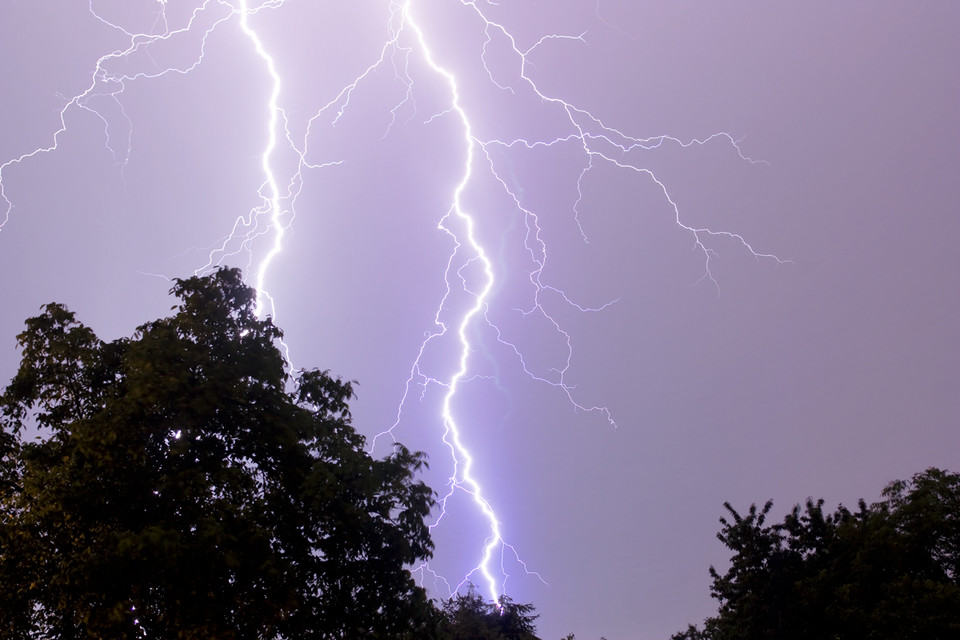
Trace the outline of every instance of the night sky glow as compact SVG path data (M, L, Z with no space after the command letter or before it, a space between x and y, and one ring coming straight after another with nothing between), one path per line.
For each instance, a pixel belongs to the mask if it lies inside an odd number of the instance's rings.
M706 567L727 557L714 536L724 500L743 507L772 497L781 511L811 495L845 503L876 498L883 484L932 466L960 468L959 301L954 247L960 228L960 78L952 68L960 54L955 3L804 3L788 8L756 2L710 4L610 1L356 0L338 3L301 0L122 0L77 2L0 0L0 114L1 375L9 380L18 360L13 337L45 301L62 301L106 339L169 311L169 280L225 264L240 266L281 328L293 367L320 367L359 381L354 423L381 456L395 440L430 454L428 481L442 500L435 527L436 557L416 573L435 596L445 597L471 580L485 593L536 604L543 638L662 638L712 613Z

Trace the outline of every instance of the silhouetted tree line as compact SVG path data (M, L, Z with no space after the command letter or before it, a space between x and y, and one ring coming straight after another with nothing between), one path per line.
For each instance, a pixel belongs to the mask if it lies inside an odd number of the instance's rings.
M842 506L832 513L825 513L823 499L796 506L779 524L766 524L773 503L769 502L759 509L753 504L745 515L725 504L730 517L722 518L718 537L733 553L728 570L722 574L711 566L712 596L720 602L718 615L671 637L675 640L744 640L761 639L800 640L837 639L944 640L960 638L960 475L931 467L909 480L892 482L882 491L883 500L868 506L862 499L854 512Z
M0 400L0 637L15 639L147 638L154 639L460 639L528 640L534 637L532 607L503 599L496 608L471 592L436 607L405 568L430 558L433 546L425 520L434 505L434 494L417 476L425 457L398 445L386 459L372 459L350 421L351 384L314 369L291 375L277 346L281 330L255 315L255 296L236 270L224 269L210 276L177 280L171 292L180 300L172 316L141 325L132 337L104 343L61 304L47 304L19 336L21 365ZM41 434L34 441L23 438L28 431Z
M138 638L192 640L536 640L534 607L505 598L489 603L472 589L437 605L413 580L407 567L431 558L433 547L426 520L435 504L434 492L417 478L425 457L400 445L386 459L372 459L351 423L352 384L315 369L291 375L277 346L281 330L255 315L255 297L236 270L223 269L212 275L175 281L171 292L180 300L172 315L140 326L132 337L104 343L61 304L47 304L17 338L23 355L17 373L0 396L0 639L61 640ZM719 615L672 637L676 640L891 638L960 639L960 475L932 469L887 487L882 502L824 514L822 500L795 508L780 524L766 525L771 503L742 515L729 506L718 537L735 553L725 575L710 568Z

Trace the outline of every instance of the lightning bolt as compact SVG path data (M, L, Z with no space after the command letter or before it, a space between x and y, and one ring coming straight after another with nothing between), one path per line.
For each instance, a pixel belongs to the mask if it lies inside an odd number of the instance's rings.
M484 521L475 564L452 586L427 565L415 568L424 581L433 576L451 594L470 581L478 580L493 601L505 592L509 561L536 577L504 535L505 528L475 469L475 457L467 445L458 402L464 386L488 377L477 365L478 355L492 347L506 353L526 376L555 390L576 413L598 415L613 428L618 425L610 408L581 401L571 380L574 338L551 309L562 307L582 313L600 313L619 299L590 304L577 301L543 275L554 257L544 239L541 214L510 175L510 154L546 151L575 153L580 161L569 212L585 244L591 240L579 218L589 176L602 167L627 173L654 184L702 263L702 279L720 291L712 269L719 242L733 242L750 255L777 263L789 262L755 248L739 233L688 224L666 185L644 163L644 152L670 144L681 148L725 143L745 162L755 163L731 134L719 132L701 139L682 139L671 135L637 136L607 124L600 116L539 86L532 59L550 43L589 46L588 33L548 33L524 46L504 22L494 19L499 5L489 0L443 0L483 33L481 49L472 53L489 86L508 99L534 101L548 118L539 135L526 137L488 136L478 124L484 108L463 91L464 78L444 55L424 18L439 5L415 0L384 0L386 37L365 68L304 120L296 121L283 107L283 87L289 83L254 24L258 13L281 10L290 0L197 0L190 11L173 14L167 0L157 0L151 30L137 32L106 16L89 0L90 15L126 40L126 45L97 59L87 87L67 101L59 113L59 126L47 142L0 164L0 231L10 218L14 206L4 187L12 168L57 150L74 112L91 113L103 126L105 144L121 168L130 160L135 128L123 109L124 90L133 82L148 82L165 75L190 73L204 62L211 33L236 27L256 55L270 83L264 103L266 142L260 157L259 201L236 219L228 232L208 247L208 258L198 273L241 258L258 294L257 313L274 316L278 310L266 288L270 269L283 252L285 238L295 218L297 199L311 173L344 163L342 157L316 161L316 129L336 127L352 107L359 89L381 71L391 72L403 91L390 108L384 137L418 117L420 84L429 76L442 87L443 107L419 117L423 125L452 120L459 132L460 176L449 188L449 209L439 214L438 229L449 238L451 248L442 276L445 289L426 334L414 356L392 423L371 440L372 451L382 439L393 440L412 404L425 402L429 391L440 390L442 399L438 408L439 436L452 470L439 499L440 510L432 526L441 527L453 501L465 497ZM533 294L515 314L543 322L562 345L561 366L545 369L532 364L521 341L510 336L490 313L496 288L515 276L495 264L490 247L477 231L487 212L468 205L468 191L492 188L508 202L515 220L525 228L522 250L530 266L519 277ZM167 46L195 52L187 63L160 66L152 55ZM451 346L454 354L443 374L427 361Z

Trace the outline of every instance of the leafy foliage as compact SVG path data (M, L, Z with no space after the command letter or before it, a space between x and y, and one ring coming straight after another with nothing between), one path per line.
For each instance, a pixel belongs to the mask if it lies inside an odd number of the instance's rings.
M832 514L824 513L822 500L795 507L780 524L766 525L766 518L773 504L769 502L760 510L754 504L744 516L725 503L730 519L722 518L718 538L734 553L729 570L722 575L711 566L712 594L720 603L718 615L705 621L703 630L693 626L673 636L673 640L734 640L760 638L797 639L823 638L960 639L960 475L932 468L906 481L897 481L887 486L883 493L884 500L870 506L861 500L855 513L841 506Z
M533 613L534 605L514 603L508 596L501 596L496 603L487 601L471 586L465 594L459 593L442 604L437 636L439 640L538 640L534 634L536 630L534 621L539 617Z
M434 504L433 492L415 477L425 459L399 445L391 456L375 461L364 450L364 440L350 425L351 384L314 369L291 377L276 343L281 330L254 315L254 292L242 284L239 271L223 269L211 276L177 280L171 292L180 299L173 315L141 326L131 338L104 343L60 304L48 304L17 338L22 350L21 366L0 400L0 638L295 638L300 639L413 637L433 624L433 609L404 566L430 557L433 546L424 520ZM24 439L34 429L42 435L33 442Z

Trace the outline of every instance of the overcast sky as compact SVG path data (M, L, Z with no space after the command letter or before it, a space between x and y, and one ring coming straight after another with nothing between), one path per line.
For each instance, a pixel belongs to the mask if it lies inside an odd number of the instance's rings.
M507 543L491 564L499 590L538 607L541 636L553 640L573 631L582 640L662 639L713 612L707 568L729 558L715 536L725 500L740 508L773 498L778 516L808 496L849 504L877 499L884 484L934 466L960 470L959 288L956 249L960 231L960 45L956 2L694 2L410 0L408 15L386 0L272 2L241 25L239 0L219 2L181 1L121 0L84 2L0 0L0 185L0 299L0 377L10 379L19 361L14 336L44 302L62 301L107 340L168 312L170 280L221 263L244 267L250 279L277 239L263 159L269 143L272 88L287 128L267 160L282 196L276 219L286 231L263 279L295 367L319 367L360 382L354 425L370 438L393 425L396 438L431 455L430 484L444 494L452 467L441 413L467 341L467 367L450 402L453 419ZM455 493L435 534L438 549L430 569L455 586L478 563L490 525L463 491ZM256 237L228 239L237 219L254 221ZM435 595L446 596L441 580L427 580ZM468 315L486 288L482 314Z

